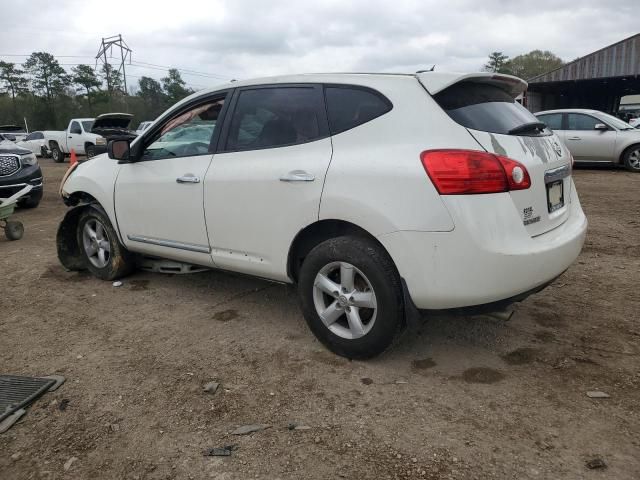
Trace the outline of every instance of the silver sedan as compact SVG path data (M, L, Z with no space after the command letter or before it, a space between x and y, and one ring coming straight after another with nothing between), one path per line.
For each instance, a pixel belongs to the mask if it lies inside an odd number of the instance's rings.
M613 116L600 111L584 109L563 109L544 111L535 113L536 117L543 122L560 137L572 154L576 162L604 162L624 165L629 171L640 172L640 130L636 129L627 123Z

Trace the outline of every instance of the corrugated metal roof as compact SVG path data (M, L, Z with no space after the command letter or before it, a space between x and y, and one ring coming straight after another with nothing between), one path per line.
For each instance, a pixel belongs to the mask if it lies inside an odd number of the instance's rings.
M529 84L582 80L613 77L633 76L640 74L640 33L568 63L561 67L528 80Z

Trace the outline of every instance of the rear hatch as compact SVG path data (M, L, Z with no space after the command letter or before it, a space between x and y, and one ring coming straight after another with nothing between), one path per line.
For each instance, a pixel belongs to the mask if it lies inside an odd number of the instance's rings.
M509 191L510 195L530 236L540 235L562 224L568 218L571 183L571 156L557 136L520 104L515 99L525 91L527 84L522 80L511 76L480 73L447 77L429 77L429 73L418 74L419 79L436 101L454 121L465 127L478 143L480 147L488 152L516 160L526 167L531 179L531 187L525 190Z

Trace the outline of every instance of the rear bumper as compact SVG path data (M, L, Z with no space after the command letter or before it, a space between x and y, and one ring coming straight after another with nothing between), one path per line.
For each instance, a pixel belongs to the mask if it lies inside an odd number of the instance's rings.
M563 224L544 234L534 237L528 234L517 211L511 202L496 202L496 208L488 213L469 196L465 208L469 210L479 209L464 217L478 219L473 222L461 222L454 219L456 226L452 232L399 232L383 235L378 238L393 258L401 276L405 279L411 299L419 309L444 309L468 307L518 299L539 290L566 270L579 255L586 235L587 221L574 188L572 188L569 216Z

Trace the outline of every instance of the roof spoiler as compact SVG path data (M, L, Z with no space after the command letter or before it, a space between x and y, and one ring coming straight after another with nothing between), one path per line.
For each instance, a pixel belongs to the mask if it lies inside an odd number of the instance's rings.
M503 74L478 72L466 74L445 73L424 72L415 75L432 96L455 84L463 81L493 85L507 92L515 99L526 90L528 85L526 81L514 76Z

